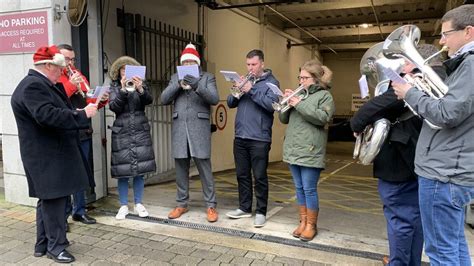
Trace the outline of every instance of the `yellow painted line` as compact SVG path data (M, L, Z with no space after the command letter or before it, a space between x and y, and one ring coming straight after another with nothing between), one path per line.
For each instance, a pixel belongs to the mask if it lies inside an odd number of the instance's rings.
M346 179L353 180L375 180L375 178L368 176L359 176L351 175L337 174L333 174L332 177L336 177L338 181L339 180L348 180Z
M339 168L330 173L328 176L321 178L320 179L318 183L318 184L323 182L330 177L340 171L344 169L353 164L353 162L350 162Z
M219 177L215 177L216 180L221 181L225 183L231 184L236 186L238 185L236 180L234 181L235 180L230 180Z
M352 212L361 213L369 213L371 214L383 216L382 209L383 208L377 209L368 209L371 211L369 211L366 209L357 209L338 204L335 204L331 202L327 202L323 200L320 200L320 206L321 204L321 203L331 205L337 208L338 209L340 209Z
M267 219L271 217L277 213L282 209L284 208L280 206L278 206L273 208L269 211L268 211L266 215Z

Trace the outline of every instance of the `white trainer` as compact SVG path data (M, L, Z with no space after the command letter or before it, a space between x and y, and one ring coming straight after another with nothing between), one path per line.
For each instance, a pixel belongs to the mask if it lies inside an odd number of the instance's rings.
M122 206L121 206L115 218L118 220L122 220L126 218L127 217L125 216L129 214L129 210L128 206L124 205Z
M254 225L254 227L259 228L264 226L266 222L266 216L262 214L257 213L255 216Z
M227 216L234 219L245 218L253 216L251 215L253 214L249 213L243 211L239 209L235 209L237 210L227 212L226 215Z
M137 213L139 217L145 217L149 216L149 214L144 206L140 203L139 203L137 204L136 204L134 209L135 213Z

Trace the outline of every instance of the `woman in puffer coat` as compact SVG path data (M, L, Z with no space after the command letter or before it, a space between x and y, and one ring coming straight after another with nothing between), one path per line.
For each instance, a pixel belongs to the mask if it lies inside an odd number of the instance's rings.
M120 202L121 206L116 216L116 219L124 219L129 212L128 205L128 183L130 178L133 178L133 184L135 207L135 212L141 217L145 217L149 215L142 203L144 188L144 174L155 171L156 167L154 154L148 120L145 114L145 106L151 104L153 99L147 87L139 77L133 77L132 81L135 88L130 91L126 89L125 68L126 65L141 65L134 59L127 56L122 56L115 61L111 67L110 76L112 80L109 102L110 110L114 112L116 117L112 127L112 142L111 173L112 177L118 179L118 189Z
M300 85L304 85L308 97L299 97L303 94L292 97L289 101L289 105L294 107L279 115L280 122L288 125L286 131L283 152L283 161L288 163L294 182L300 218L300 225L293 231L292 235L304 241L311 241L317 235L317 222L319 210L319 201L317 191L317 185L321 172L325 166L325 159L327 139L327 126L333 116L335 109L332 95L328 91L332 73L330 69L315 60L309 60L302 66L298 77ZM289 96L293 91L285 90L284 98Z

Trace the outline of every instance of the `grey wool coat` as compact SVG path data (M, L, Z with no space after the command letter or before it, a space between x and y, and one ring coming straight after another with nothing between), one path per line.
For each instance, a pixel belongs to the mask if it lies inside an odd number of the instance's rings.
M208 159L211 155L211 133L210 129L211 111L211 106L218 104L219 98L215 78L213 74L205 72L201 72L197 89L183 90L179 83L177 74L172 75L171 79L167 87L161 94L161 100L164 105L168 105L173 104L174 108L173 112L172 137L172 154L175 159L193 157L203 159ZM188 144L189 146L189 154L188 151Z

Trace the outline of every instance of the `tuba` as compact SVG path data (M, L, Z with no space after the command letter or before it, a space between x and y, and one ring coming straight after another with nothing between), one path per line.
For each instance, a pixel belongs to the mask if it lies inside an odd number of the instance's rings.
M361 74L366 75L369 87L374 88L374 97L378 96L386 92L390 83L390 79L388 78L383 70L386 68L390 68L399 73L404 63L404 59L389 59L385 58L382 52L383 46L383 42L381 42L368 49L363 56L360 63L360 68ZM354 160L358 158L363 165L369 165L374 159L379 152L388 134L391 124L389 120L383 118L378 120L372 125L367 126L362 133L360 133L356 139L353 155Z
M296 96L303 100L308 97L309 93L306 89L304 85L300 85L299 87L294 90L291 94L286 97L281 99L278 103L273 101L272 105L273 109L278 112L283 113L289 110L293 106L290 106L288 102L292 97Z
M407 82L412 84L419 90L436 99L442 98L448 92L448 87L436 73L428 64L431 59L448 49L446 46L436 53L426 59L422 57L415 47L420 39L420 31L418 27L414 25L405 25L397 29L390 34L385 41L383 47L383 53L388 59L404 58L414 64L422 73L421 75L416 75L412 77L407 74L404 78ZM423 120L433 129L441 129L441 127L434 124L426 119ZM407 104L409 108L414 114L418 116L415 110Z

